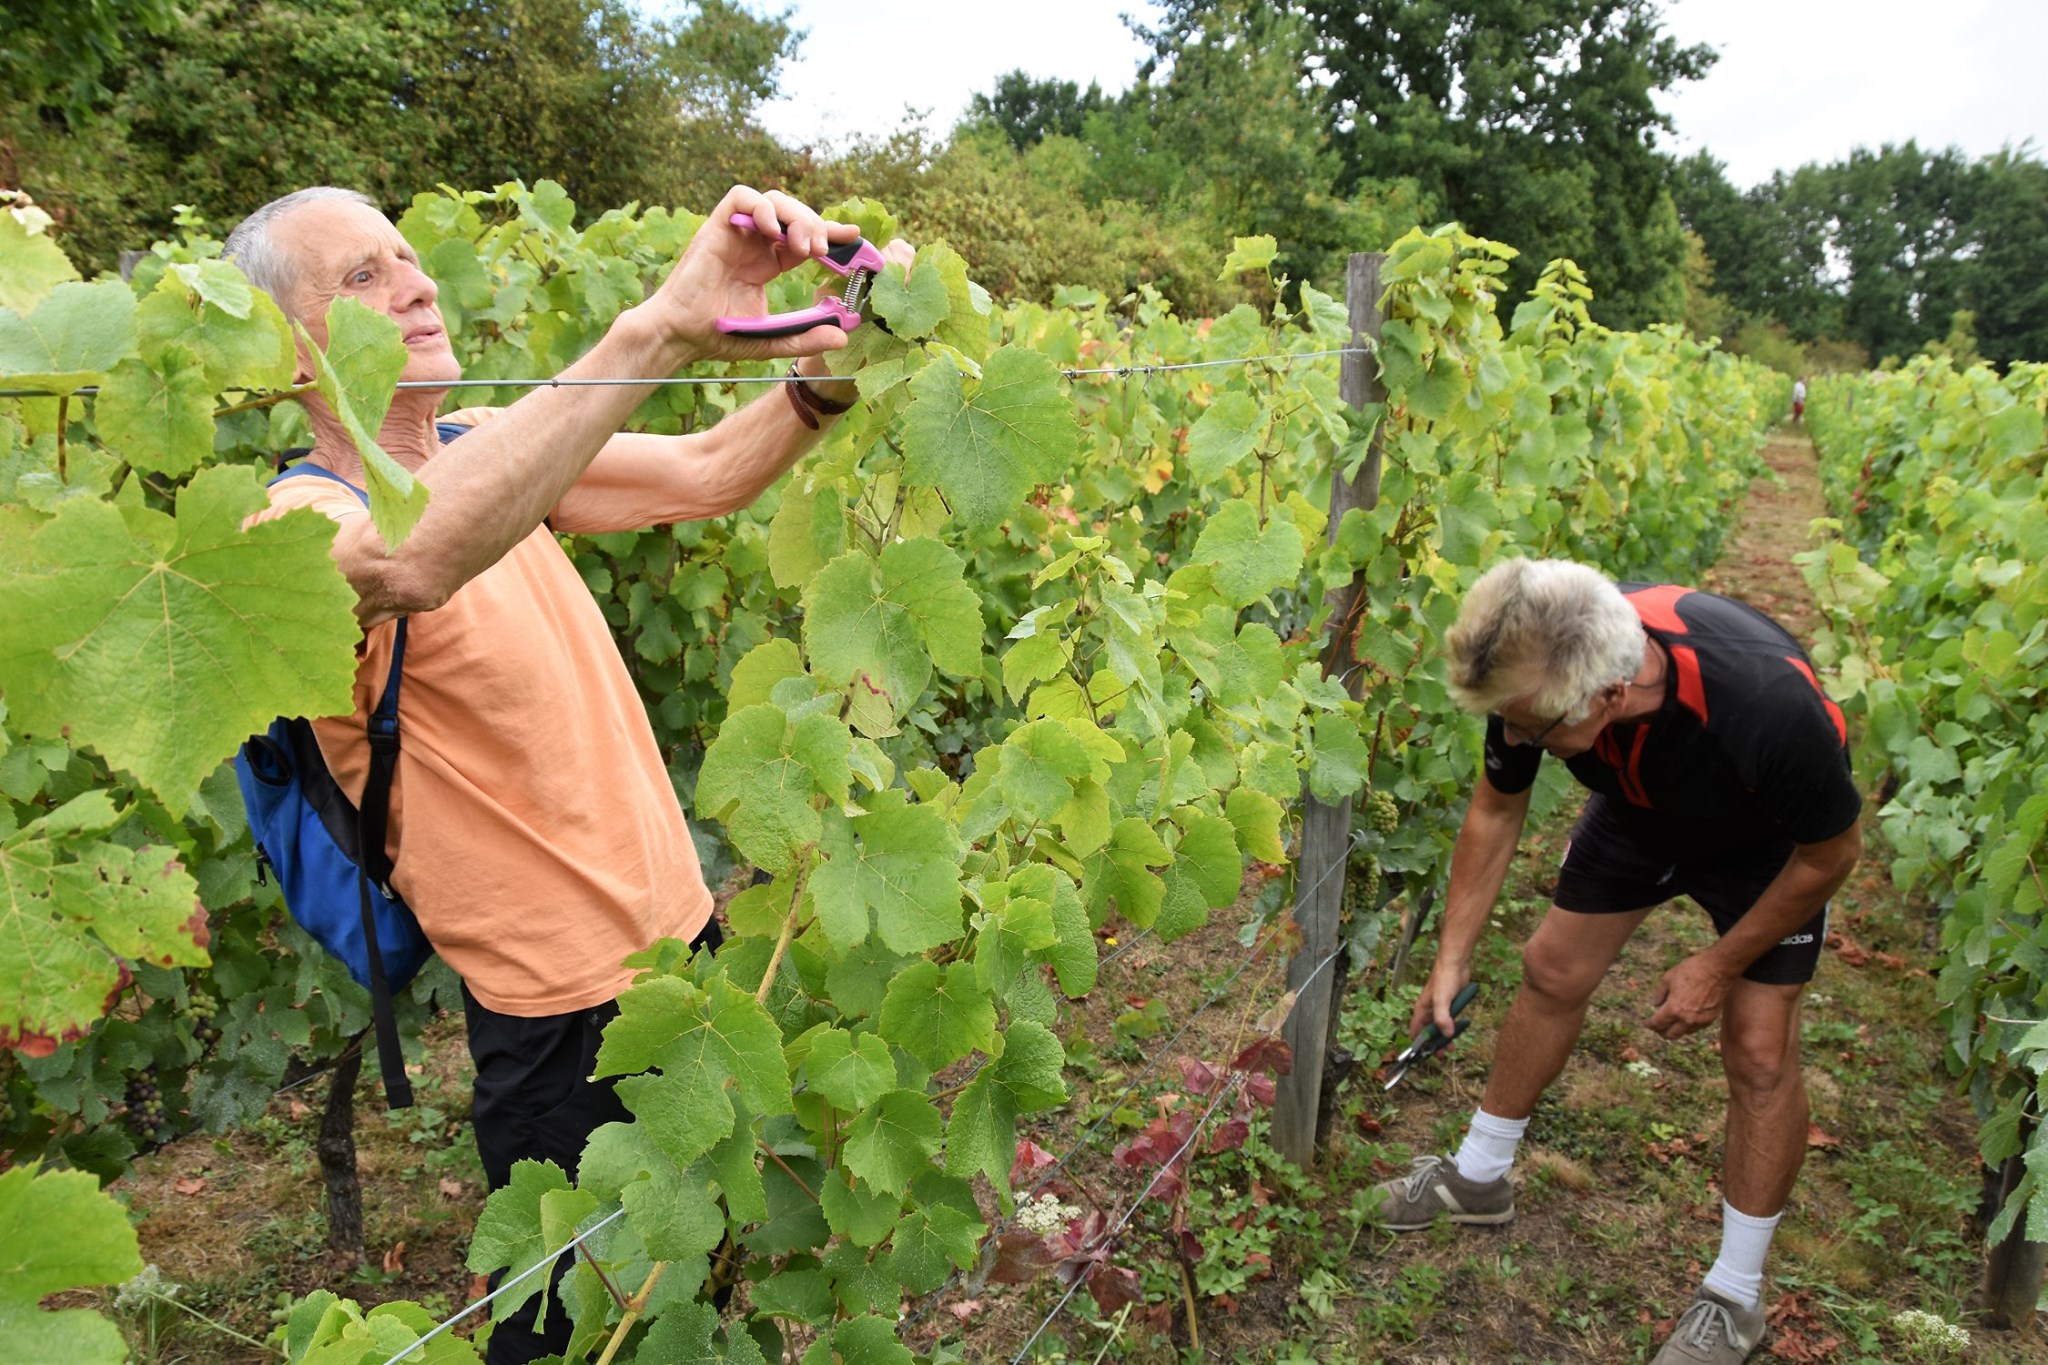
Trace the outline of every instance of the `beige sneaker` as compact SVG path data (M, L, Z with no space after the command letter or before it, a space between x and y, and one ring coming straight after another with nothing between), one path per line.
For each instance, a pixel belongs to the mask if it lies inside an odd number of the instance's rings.
M1761 1306L1751 1310L1703 1287L1675 1325L1672 1334L1650 1365L1739 1365L1749 1359L1765 1335L1767 1320Z
M1374 1226L1398 1232L1428 1229L1441 1217L1460 1224L1493 1225L1509 1223L1515 1216L1512 1187L1505 1176L1489 1182L1472 1182L1459 1175L1453 1158L1431 1155L1416 1158L1408 1175L1375 1186L1380 1199L1372 1219Z

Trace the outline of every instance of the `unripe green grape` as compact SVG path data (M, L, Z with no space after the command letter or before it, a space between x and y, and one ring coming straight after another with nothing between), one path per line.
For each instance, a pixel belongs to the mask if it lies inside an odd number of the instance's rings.
M1399 825L1399 812L1394 799L1386 793L1374 790L1368 800L1367 821L1370 828L1383 836L1393 834Z

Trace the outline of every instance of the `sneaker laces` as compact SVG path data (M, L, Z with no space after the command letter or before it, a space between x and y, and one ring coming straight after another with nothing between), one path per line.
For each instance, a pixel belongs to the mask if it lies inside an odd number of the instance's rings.
M1716 1301L1702 1298L1695 1300L1682 1317L1677 1332L1684 1336L1688 1344L1703 1348L1711 1348L1715 1343L1717 1333L1733 1343L1738 1340L1736 1325L1729 1309Z
M1411 1202L1419 1201L1432 1184L1436 1183L1441 1177L1444 1158L1437 1155L1427 1155L1414 1160L1409 1177L1405 1178L1403 1189L1404 1197Z

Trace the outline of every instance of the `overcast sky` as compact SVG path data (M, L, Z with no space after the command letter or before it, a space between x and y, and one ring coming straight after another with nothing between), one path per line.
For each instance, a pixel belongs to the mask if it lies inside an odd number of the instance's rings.
M1916 138L1924 145L1958 145L1974 156L2033 139L2037 153L2048 154L2048 0L1674 0L1666 6L1667 26L1682 41L1709 43L1723 55L1708 77L1668 98L1681 154L1705 147L1728 165L1731 179L1744 186L1804 163L1839 159L1856 146ZM906 107L927 111L934 132L948 130L973 93L990 91L998 74L1016 69L1119 91L1129 83L1144 51L1118 18L1123 12L1152 13L1152 5L1123 0L1033 0L995 5L982 0L794 0L795 23L809 31L800 60L784 69L784 98L764 109L766 126L785 141L843 142L851 134L884 135L903 125ZM777 0L759 0L757 8L778 9Z

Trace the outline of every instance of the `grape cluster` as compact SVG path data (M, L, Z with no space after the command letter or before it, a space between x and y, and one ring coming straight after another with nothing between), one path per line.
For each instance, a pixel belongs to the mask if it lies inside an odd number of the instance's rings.
M126 1115L130 1128L140 1137L149 1138L165 1125L167 1115L158 1085L156 1069L152 1066L131 1077L126 1088Z
M1376 910L1381 887L1381 870L1377 859L1372 853L1360 851L1352 855L1345 880L1341 913L1346 920Z
M1399 825L1399 812L1393 797L1385 792L1375 790L1370 794L1366 815L1368 826L1381 836L1392 835Z
M202 1048L211 1048L219 1042L222 1035L216 1022L217 1004L211 997L194 992L182 1013L190 1020L194 1036Z

